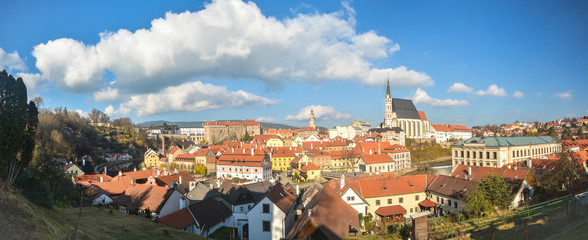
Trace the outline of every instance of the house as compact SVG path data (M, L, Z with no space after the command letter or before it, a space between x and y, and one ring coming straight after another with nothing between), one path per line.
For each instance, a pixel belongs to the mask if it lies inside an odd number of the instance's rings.
M85 174L77 164L72 162L70 162L64 166L63 165L63 169L65 173L73 176L78 175L83 175Z
M466 206L465 199L465 195L467 191L473 189L477 181L472 181L464 178L456 177L452 177L444 175L438 175L429 185L427 189L427 200L428 200L436 204L432 212L437 216L452 213L462 212ZM424 203L421 207L425 208Z
M515 208L524 203L529 201L533 198L534 192L532 185L537 184L537 181L531 172L529 168L520 168L516 165L512 166L510 165L499 168L475 166L457 165L450 174L451 177L463 178L472 181L479 181L491 174L494 174L505 178L508 184L510 184L513 191L513 199L510 207Z
M221 202L213 199L208 199L189 206L159 218L156 221L164 225L177 229L197 234L206 237L213 233L221 227L225 226L228 227L232 226L232 214L229 208Z
M358 216L358 212L341 199L337 193L328 187L325 187L313 195L301 214L292 227L286 238L291 239L343 239L349 236L357 235L360 228Z
M151 185L135 184L128 187L115 201L120 205L122 211L126 212L135 211L144 212L148 209L150 210L152 215L156 217L162 217L185 207L187 200L180 192L171 188Z
M212 150L208 148L202 148L195 152L194 153L195 158L194 159L195 163L201 165L206 166L208 162L209 159L214 159L215 157L215 156Z
M159 158L160 160L159 154L155 151L153 149L150 148L145 152L144 157L144 163L145 167L150 168L158 167L159 163Z
M89 198L92 203L92 205L104 205L109 204L113 202L113 200L108 194L108 193L101 189L96 187L93 187L86 189L85 193Z
M393 206L399 206L407 210L403 214L399 214L402 218L420 211L419 203L426 198L425 190L427 185L433 180L434 176L424 175L413 175L397 177L390 173L382 173L382 174L367 176L348 178L342 178L339 180L331 180L328 186L334 189L342 199L350 204L357 204L359 200L366 203L359 206L360 213L365 215L372 214L374 217L379 208ZM356 198L347 198L347 196L356 196ZM385 218L392 216L382 216Z
M244 230L243 239L268 239L277 240L285 238L295 220L295 206L296 196L288 191L282 184L275 184L272 189L247 212L248 224L245 225L248 227L248 234Z
M357 167L359 172L368 173L375 173L377 174L381 172L391 172L398 169L396 165L394 160L387 154L362 154L357 163Z
M295 169L295 171L301 179L302 180L304 181L319 180L321 176L321 169L311 162L303 162L302 164L301 162L299 169Z
M189 191L186 195L186 196L190 201L192 203L196 203L205 200L209 198L214 198L221 197L221 194L205 184L201 182L198 182L194 188Z
M218 158L217 163L216 172L217 178L235 178L235 177L243 179L260 180L269 180L272 176L271 153L269 154L263 150L247 149L237 149L235 152L234 148L231 152L225 152Z
M296 150L302 151L301 150L300 148L292 147L275 147L277 148L272 148L272 170L275 171L287 171L290 166L291 161L293 160L296 155Z

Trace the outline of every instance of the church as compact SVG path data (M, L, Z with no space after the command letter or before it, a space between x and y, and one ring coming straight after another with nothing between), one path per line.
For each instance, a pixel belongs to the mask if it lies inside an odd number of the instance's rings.
M425 113L417 110L412 100L406 99L392 98L390 91L390 85L388 79L385 97L385 119L382 125L383 128L391 128L398 127L404 130L406 138L432 138L431 129L431 125L427 119Z

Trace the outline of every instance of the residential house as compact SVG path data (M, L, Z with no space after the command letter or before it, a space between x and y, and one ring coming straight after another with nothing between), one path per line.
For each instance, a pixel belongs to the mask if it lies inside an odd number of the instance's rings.
M162 217L183 208L187 205L187 199L178 191L168 187L163 187L151 185L133 184L126 189L115 201L120 205L122 211L126 212L133 211L145 212L148 208L154 217Z
M207 237L223 226L228 227L232 227L232 214L229 208L223 203L211 198L189 206L157 219L157 222L173 228L197 234L202 236Z
M263 180L271 179L272 175L271 153L267 154L264 150L246 149L237 149L237 152L234 149L230 152L225 152L218 158L216 170L217 178L233 178L237 177L242 179Z
M145 152L144 157L144 163L145 167L150 168L157 168L159 165L159 158L160 160L159 154L155 151L152 149L150 148Z
M72 176L79 175L83 175L85 174L77 164L72 162L70 162L62 167L65 173L70 175Z
M280 184L275 184L272 189L247 212L247 217L249 221L246 225L248 228L248 234L243 235L243 239L268 239L277 240L285 238L289 231L295 220L295 208L296 196L290 192Z
M295 173L300 177L302 181L306 181L319 180L321 176L321 169L311 162L304 162L300 164L298 169L295 169Z

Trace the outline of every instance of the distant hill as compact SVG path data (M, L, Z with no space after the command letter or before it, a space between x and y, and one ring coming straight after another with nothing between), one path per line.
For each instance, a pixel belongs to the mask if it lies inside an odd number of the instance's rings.
M176 125L180 127L201 127L204 123L204 121L183 122L184 121L177 122L175 122L160 120L158 121L149 121L137 124L137 125L142 126L149 126L153 125L160 126L164 123ZM262 128L267 129L298 129L299 127L276 123L260 122L259 122L262 126ZM243 120L217 120L221 121L243 122Z

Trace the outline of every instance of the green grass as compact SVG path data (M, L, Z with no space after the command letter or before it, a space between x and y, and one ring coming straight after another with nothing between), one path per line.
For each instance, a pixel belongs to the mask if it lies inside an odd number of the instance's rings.
M57 206L50 210L32 204L24 197L13 194L0 194L0 232L2 232L0 239L72 239L79 208ZM95 239L178 239L205 239L198 235L173 229L144 218L119 212L108 208L83 207L76 239L90 240Z

